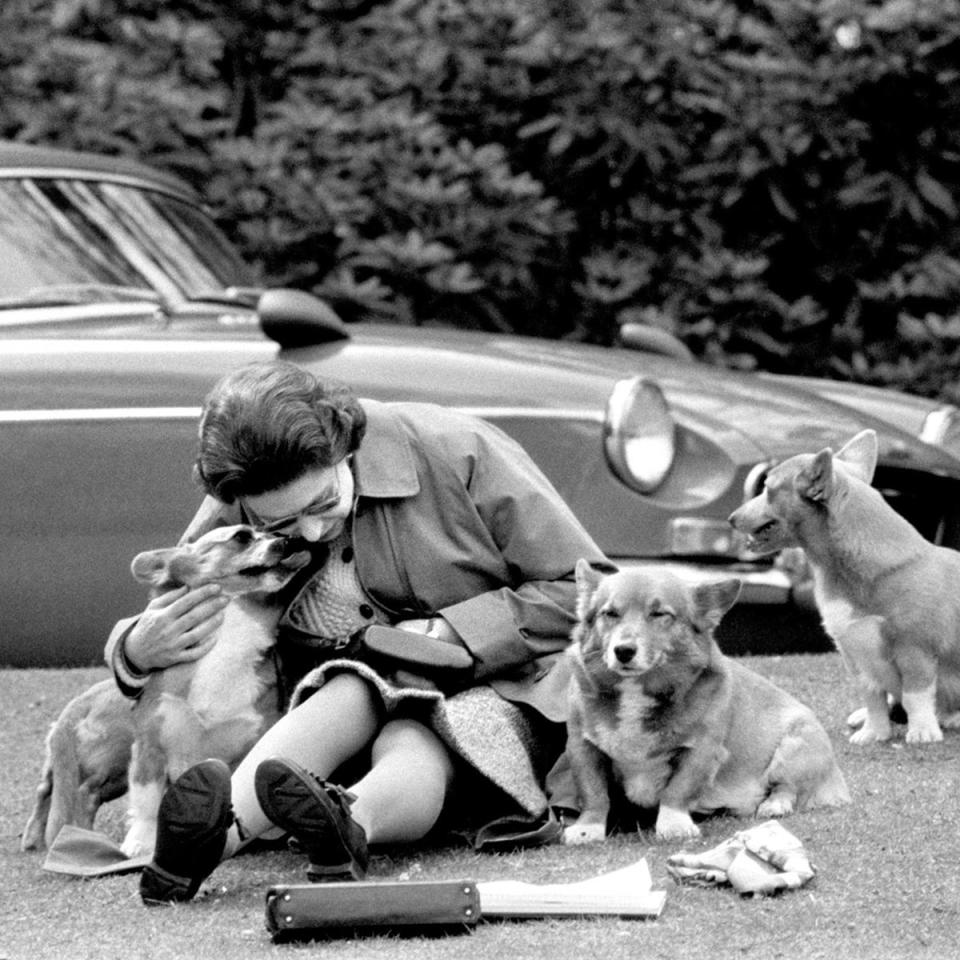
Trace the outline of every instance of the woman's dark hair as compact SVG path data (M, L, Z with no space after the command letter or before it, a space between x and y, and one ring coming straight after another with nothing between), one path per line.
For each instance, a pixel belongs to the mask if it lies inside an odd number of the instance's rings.
M286 361L273 361L248 365L223 377L206 397L199 430L199 451L194 474L208 494L229 505L241 496L257 496L290 484L312 468L331 466L357 450L366 428L366 416L356 397L346 387L322 383L306 370Z

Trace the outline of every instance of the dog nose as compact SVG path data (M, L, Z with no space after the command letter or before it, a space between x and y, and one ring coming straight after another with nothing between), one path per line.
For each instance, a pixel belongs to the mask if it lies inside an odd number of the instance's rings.
M617 645L614 649L614 654L616 658L620 663L625 664L632 660L637 651L636 645L631 643L629 644L625 643Z
M282 542L283 556L287 557L299 552L310 550L311 546L310 542L300 537L285 537Z

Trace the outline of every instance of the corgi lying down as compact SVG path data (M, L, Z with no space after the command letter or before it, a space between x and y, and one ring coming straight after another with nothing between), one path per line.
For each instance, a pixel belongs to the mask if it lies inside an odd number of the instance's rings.
M20 847L28 850L51 844L61 826L70 822L90 829L99 805L129 791L129 824L122 848L129 858L153 853L157 810L164 787L197 761L214 756L234 766L279 715L273 663L268 658L281 610L269 601L309 560L308 552L295 550L296 542L238 525L214 529L192 543L137 554L132 564L133 577L151 586L153 596L181 587L217 583L230 598L213 648L200 659L152 673L138 701L125 700L111 679L97 684L70 702L52 727L36 803L23 835Z
M700 835L691 814L723 811L741 816L780 817L805 808L846 804L850 799L845 780L835 761L830 740L811 710L765 679L722 654L713 637L714 628L739 595L740 581L731 579L693 586L667 571L648 568L603 576L582 560L577 565L578 621L573 637L567 752L582 806L578 820L565 829L565 843L584 843L604 839L610 803L608 775L617 777L628 799L639 807L657 808L656 837L670 841Z
M751 549L768 554L786 547L801 547L813 573L814 596L827 633L832 638L861 689L867 719L850 740L860 745L888 739L892 733L888 700L902 704L907 718L906 742L919 743L942 740L942 726L960 727L960 553L930 543L871 486L878 453L876 434L871 429L857 434L835 454L828 450L792 457L769 471L764 491L736 510L729 519L735 528L748 536Z

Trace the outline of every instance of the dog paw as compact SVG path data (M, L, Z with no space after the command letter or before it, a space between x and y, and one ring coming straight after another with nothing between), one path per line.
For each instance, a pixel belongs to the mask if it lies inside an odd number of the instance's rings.
M867 717L867 711L865 707L860 707L850 713L846 720L846 725L851 728L860 728L866 723Z
M699 828L685 811L661 807L657 818L655 832L657 838L663 840L681 840L697 838L702 834Z
M21 852L33 852L42 849L43 843L41 839L35 834L25 834L21 836L20 847Z
M656 829L656 836L659 840L670 841L695 839L701 836L701 831L695 824L691 823L690 825L686 826L673 825L661 828L659 825Z
M32 814L21 836L20 849L23 852L27 852L40 850L45 846L44 833L45 824L41 823L36 814Z
M756 816L761 819L772 818L781 818L791 815L795 809L795 804L793 796L781 795L771 795L759 805L756 811Z
M127 844L125 841L121 846L121 850L128 859L137 859L143 857L148 857L152 859L154 852L154 843L135 843Z
M941 742L943 739L943 734L940 728L936 723L931 725L919 725L908 728L905 737L906 742L912 744L917 744Z
M605 824L574 824L564 829L563 838L564 843L570 845L576 845L600 842L604 840L606 836Z
M156 827L147 827L140 829L136 825L128 831L121 845L122 852L129 860L145 856L152 856L154 852Z
M889 740L891 736L891 731L889 728L885 729L878 729L867 723L863 727L852 734L849 738L849 742L854 745L861 746Z

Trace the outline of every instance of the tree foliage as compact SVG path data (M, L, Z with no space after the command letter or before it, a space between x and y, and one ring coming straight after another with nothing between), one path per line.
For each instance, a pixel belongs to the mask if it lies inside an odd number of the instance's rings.
M0 27L11 40L0 53L0 134L26 140L138 155L181 174L201 191L228 232L271 281L314 289L349 319L375 316L405 323L443 322L611 343L621 323L638 320L673 331L705 358L728 365L855 378L960 399L958 199L960 180L960 0L238 0L186 0L160 5L144 0L15 0L0 11Z

